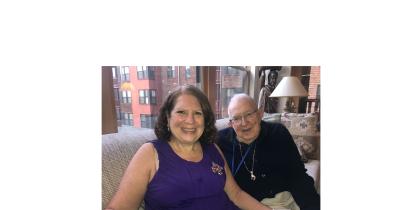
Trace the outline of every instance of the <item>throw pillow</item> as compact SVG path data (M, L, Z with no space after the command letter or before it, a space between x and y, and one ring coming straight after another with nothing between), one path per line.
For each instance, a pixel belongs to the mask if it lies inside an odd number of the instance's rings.
M317 127L318 117L317 113L281 113L281 123L286 126L293 138L297 147L302 158L302 161L306 163L310 159L315 159L319 160L319 141L320 133Z
M320 159L319 140L319 136L306 136L296 135L292 135L296 145L297 145L298 149L301 154L303 160L308 159L314 159L318 160Z

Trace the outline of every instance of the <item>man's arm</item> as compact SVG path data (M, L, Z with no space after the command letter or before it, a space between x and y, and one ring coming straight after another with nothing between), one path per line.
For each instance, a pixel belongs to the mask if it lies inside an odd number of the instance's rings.
M301 210L320 210L320 197L315 188L313 179L306 173L306 169L302 161L300 156L296 145L294 142L292 137L286 128L285 136L286 140L285 143L287 148L288 154L288 168L289 172L288 179L288 184L292 195L294 199L299 206Z

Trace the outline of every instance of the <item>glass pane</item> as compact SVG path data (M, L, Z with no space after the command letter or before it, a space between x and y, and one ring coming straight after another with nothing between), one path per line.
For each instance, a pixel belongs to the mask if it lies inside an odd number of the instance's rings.
M218 90L217 95L216 113L216 118L219 119L228 117L228 111L227 113L228 104L233 95L239 93L247 93L248 91L249 77L246 68L221 66L219 72L218 76L219 82L216 81L217 86Z
M217 66L208 67L198 66L119 66L115 66L115 69L121 69L126 81L129 81L130 85L122 87L128 87L123 90L121 85L125 81L114 80L114 87L121 93L122 101L116 100L115 102L118 112L117 116L119 132L123 132L127 129L137 128L140 129L153 129L158 116L160 107L169 93L180 85L190 84L202 89L204 80L208 80L210 88L210 94L216 97L209 102L215 109L216 119L227 117L227 106L230 99L234 94L248 91L249 78L248 73L244 68L237 67ZM203 70L209 71L214 76L203 78ZM140 78L137 73L138 69L140 73L146 73ZM217 78L212 80L208 78Z
M127 129L135 128L144 129L153 129L161 106L166 96L179 85L190 84L201 88L201 84L197 82L200 77L201 71L193 66L189 66L189 72L190 78L185 78L187 68L184 66L117 66L114 68L122 70L121 74L124 81L129 81L131 90L121 90L122 81L114 80L114 87L118 88L123 97L122 101L115 100L116 108L119 112L117 116L119 132L123 132ZM138 77L138 73L142 73L142 77Z

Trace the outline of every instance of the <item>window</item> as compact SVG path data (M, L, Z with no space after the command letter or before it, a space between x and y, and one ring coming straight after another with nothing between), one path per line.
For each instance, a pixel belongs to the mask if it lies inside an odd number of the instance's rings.
M175 78L175 66L169 66L167 70L167 77L170 78Z
M156 104L157 103L156 94L156 90L150 90L150 97L151 95L150 100L151 104Z
M222 99L223 103L224 101L223 106L227 107L229 103L230 100L233 96L234 95L238 93L243 93L243 92L242 88L226 88L222 90L223 100Z
M131 103L131 91L122 91L122 103Z
M130 81L129 71L129 67L127 66L124 66L120 67L121 82L122 81Z
M112 67L112 73L113 79L117 79L116 67Z
M141 127L144 128L154 128L154 126L157 120L157 116L142 114L140 115Z
M139 90L139 103L142 104L156 104L156 90Z
M120 102L120 93L118 88L114 88L114 97L116 104L119 104Z
M116 113L117 123L118 127L121 127L122 126L122 122L123 116L122 118L122 113L119 106L117 106L116 109Z
M195 69L196 78L196 82L199 83L201 82L200 75L201 70L200 66L196 66Z
M222 71L223 69L223 74L228 75L239 75L240 73L240 71L236 68L228 66L221 67Z
M160 107L168 94L180 85L189 84L196 86L206 92L210 100L212 108L214 108L217 119L223 118L227 116L227 105L231 96L235 93L248 91L247 86L249 84L246 70L240 69L236 67L200 66L111 66L102 68L111 70L115 69L117 79L113 80L114 93L115 99L115 109L117 112L117 126L122 127L130 126L138 128L153 128L159 114ZM129 82L134 87L131 89L122 89L123 80L129 80L129 70L136 74L138 80ZM118 128L120 133L128 130ZM181 72L175 72L176 69L181 69ZM208 89L203 88L208 86Z
M217 91L218 96L217 97L218 101L217 102L219 106L215 113L217 119L224 118L228 117L227 108L230 100L234 94L243 93L248 93L249 80L248 71L244 68L240 67L222 66L218 69L220 69L220 75L218 75L219 80L216 82L221 84L220 85L216 84L219 89Z
M123 113L122 116L122 125L131 126L133 126L133 114L131 113Z
M154 72L152 68L153 67L142 66L137 68L137 78L140 80L146 79L150 79L154 80Z
M149 99L148 92L147 90L139 90L139 98L140 96L139 103L142 104L147 104L149 103Z
M200 88L206 93L213 108L217 119L228 117L227 110L227 106L232 96L238 93L249 93L249 84L258 85L258 77L256 74L251 81L250 76L250 69L254 69L252 73L257 74L259 67L226 66L182 66L178 67L172 66L155 66L151 67L133 66L103 66L102 69L109 72L109 77L117 77L113 81L114 94L115 98L115 108L117 115L118 126L148 127L152 128L154 124L153 117L158 117L160 107L167 95L181 84L191 84ZM129 79L129 69L138 69L145 76L143 80L134 81L132 84L136 92L124 91L121 88L122 81L119 78L125 78ZM311 67L309 85L314 87L314 91L309 91L309 98L318 98L318 108L319 106L320 85L319 76L319 66ZM186 71L186 76L175 73L175 67ZM285 66L291 72L302 69L302 67L295 67ZM252 96L258 101L259 90L254 91ZM188 69L190 69L191 76L187 81L185 78L188 74ZM153 72L153 77L157 79L150 83L151 73L149 72ZM131 97L135 97L133 102ZM108 91L103 89L104 92ZM177 77L181 75L181 78ZM141 115L144 115L142 119Z
M190 66L186 66L185 75L186 79L192 78L191 77L191 70Z

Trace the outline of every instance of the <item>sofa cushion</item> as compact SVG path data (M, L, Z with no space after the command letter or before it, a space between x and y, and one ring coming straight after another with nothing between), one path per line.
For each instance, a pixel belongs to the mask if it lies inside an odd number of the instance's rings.
M319 118L317 113L277 113L269 114L265 113L263 119L264 121L271 122L280 122L288 129L292 136L298 149L303 161L306 162L310 159L314 159L319 160L320 158L320 132L318 129L318 123Z
M133 128L129 132L125 132L102 135L102 205L104 209L111 199L115 193L119 186L119 184L129 162L140 147L144 143L150 140L156 139L153 129Z
M318 120L319 119L318 114L314 113L282 113L281 116L281 123L283 123L288 129L292 135L297 135L314 136L319 135L319 131L317 126Z
M281 122L287 127L293 138L302 155L303 159L313 159L320 160L320 144L319 146L320 138L320 132L317 126L319 117L317 113L281 113Z
M219 130L229 127L229 119L227 118L222 118L224 119L220 119L216 120L216 121L215 125L218 130Z

